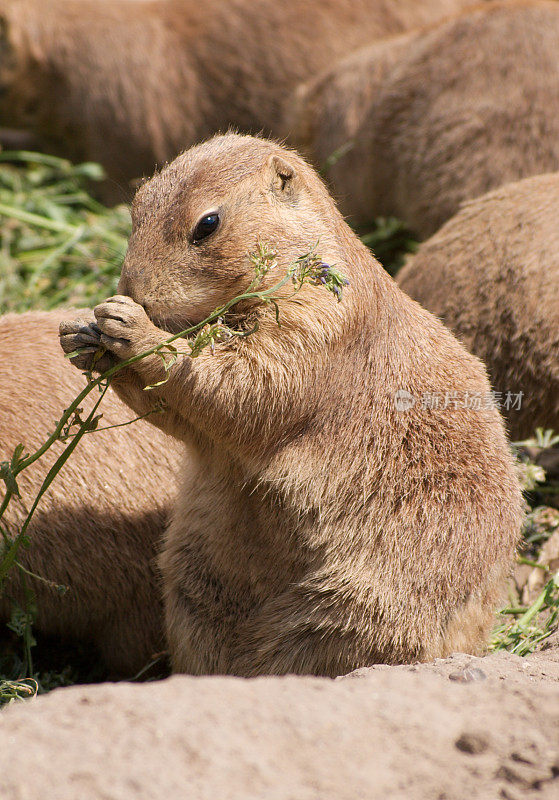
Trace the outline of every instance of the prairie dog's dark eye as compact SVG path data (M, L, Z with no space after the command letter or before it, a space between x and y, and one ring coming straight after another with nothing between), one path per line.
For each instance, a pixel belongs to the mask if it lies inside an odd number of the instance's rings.
M215 232L219 226L220 222L220 218L218 212L213 212L203 216L195 226L192 238L193 243L197 243Z

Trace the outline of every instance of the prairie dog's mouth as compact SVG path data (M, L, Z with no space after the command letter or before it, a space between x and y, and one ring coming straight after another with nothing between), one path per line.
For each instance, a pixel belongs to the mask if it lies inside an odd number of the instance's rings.
M148 315L153 323L162 330L172 335L175 335L196 325L206 317L201 317L197 322L193 317L180 319L171 316L167 317L155 316Z
M155 325L172 336L199 325L210 315L206 315L198 318L194 317L179 320L175 318L150 317ZM246 314L236 314L231 311L220 318L229 329L238 330L246 330L251 321ZM198 331L192 331L190 335L194 336ZM212 324L218 320L213 319Z
M167 313L167 309L161 306L153 308L150 303L146 301L144 308L148 316L155 325L171 335L175 335L193 327L198 326L216 311L216 306L201 303L198 307L194 305L184 305L171 313ZM226 326L233 329L245 330L250 324L256 310L254 302L246 301L229 308L222 316L223 321ZM215 318L212 322L218 321Z
M147 315L154 325L171 335L175 335L183 331L195 326L204 320L211 313L202 308L198 310L191 307L177 307L177 311L169 311L163 304L159 303L155 304L148 301L142 304Z

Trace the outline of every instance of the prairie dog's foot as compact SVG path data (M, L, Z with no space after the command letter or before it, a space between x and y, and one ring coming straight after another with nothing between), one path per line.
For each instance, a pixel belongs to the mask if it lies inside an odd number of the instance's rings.
M69 360L79 370L94 370L101 373L107 370L117 362L114 357L109 351L95 358L103 346L101 342L101 332L93 317L89 322L80 317L75 320L66 320L61 322L59 328L60 343L63 351L68 354L78 350L83 351Z
M103 346L121 360L125 360L144 352L166 340L168 334L156 327L149 318L144 308L129 297L120 295L116 295L94 308L97 328L100 332L100 341Z

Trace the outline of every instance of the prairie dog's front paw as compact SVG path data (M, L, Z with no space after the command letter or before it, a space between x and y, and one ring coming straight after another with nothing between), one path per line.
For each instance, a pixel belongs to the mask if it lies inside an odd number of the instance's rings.
M120 359L125 360L141 353L160 343L165 338L165 334L154 325L147 315L143 307L127 296L116 295L94 308L96 324L100 332L100 338L101 344Z
M61 322L59 328L59 338L62 349L67 355L75 351L81 351L79 354L70 359L71 363L80 370L94 370L102 373L114 365L115 360L111 353L103 353L103 346L101 342L101 333L93 318L89 321L82 318L78 318L74 320L66 320Z

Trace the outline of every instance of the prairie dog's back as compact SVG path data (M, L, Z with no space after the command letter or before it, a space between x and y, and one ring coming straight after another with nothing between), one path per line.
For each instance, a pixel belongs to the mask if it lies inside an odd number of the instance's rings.
M341 209L356 222L367 223L376 215L393 215L405 221L422 239L432 234L459 208L460 203L511 181L559 169L559 5L553 0L517 0L477 6L427 29L384 40L356 52L301 88L296 94L284 133L290 133L320 167L328 157L350 143L353 147L328 170L328 178L340 201Z
M559 172L509 184L468 203L433 236L423 244L417 253L398 275L398 283L403 290L443 320L468 348L486 362L493 386L505 398L507 392L523 394L520 406L506 410L511 435L518 439L532 436L537 425L559 430Z

